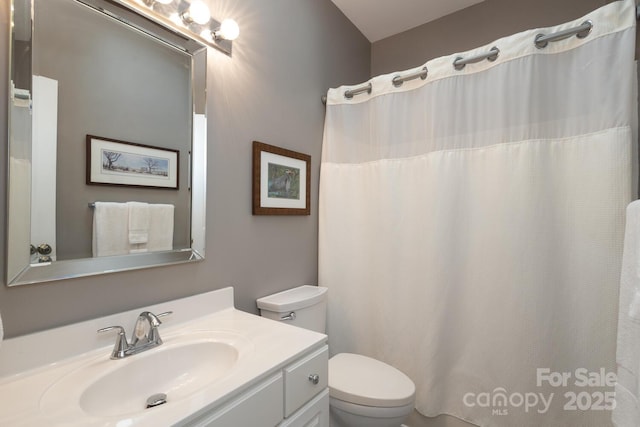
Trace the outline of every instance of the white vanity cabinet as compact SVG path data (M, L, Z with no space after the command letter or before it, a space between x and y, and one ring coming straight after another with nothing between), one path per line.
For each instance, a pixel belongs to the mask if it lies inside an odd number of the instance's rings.
M271 427L275 426L288 427L329 427L328 355L328 346L324 346L307 352L297 359L283 368L275 370L267 379L262 381L220 405L195 414L175 425L185 427Z

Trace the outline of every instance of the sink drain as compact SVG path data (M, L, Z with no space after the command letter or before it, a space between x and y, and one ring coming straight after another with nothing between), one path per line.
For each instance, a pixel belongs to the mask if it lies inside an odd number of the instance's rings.
M151 408L167 403L167 395L164 393L158 393L151 396L146 400L147 408Z

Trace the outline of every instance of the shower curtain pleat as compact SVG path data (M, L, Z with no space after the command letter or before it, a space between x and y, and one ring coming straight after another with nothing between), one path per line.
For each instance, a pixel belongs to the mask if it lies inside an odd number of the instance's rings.
M346 86L328 91L321 171L319 217L319 284L329 288L328 330L332 352L355 352L378 358L404 371L416 384L416 410L427 416L450 414L483 426L601 427L610 425L610 410L571 410L566 393L604 393L614 388L576 386L576 369L615 372L616 324L625 209L632 198L632 147L636 99L634 82L635 6L631 0L612 3L578 20L552 28L527 31L497 41L476 50L428 61L429 78L409 81L397 89L390 81L397 73L372 78L372 93L345 99ZM532 42L536 35L578 26L587 18L595 22L591 34L583 39L572 37L538 50ZM456 57L483 52L495 45L501 49L497 60L468 65L460 72L451 65ZM573 374L565 387L536 382L539 369ZM519 395L532 401L535 393L537 405L519 405ZM552 397L548 409L539 399Z

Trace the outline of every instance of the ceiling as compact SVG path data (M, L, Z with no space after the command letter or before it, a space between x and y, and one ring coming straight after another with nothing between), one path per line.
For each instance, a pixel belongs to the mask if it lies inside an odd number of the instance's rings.
M485 0L373 0L332 0L335 5L342 11L367 38L371 43L382 39L402 32L478 3Z

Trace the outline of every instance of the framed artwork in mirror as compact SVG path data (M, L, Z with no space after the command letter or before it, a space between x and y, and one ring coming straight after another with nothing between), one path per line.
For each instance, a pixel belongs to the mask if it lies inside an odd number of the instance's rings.
M121 185L128 186L173 189L179 189L179 150L155 147L147 145L116 140L87 134L86 139L87 160L86 165L86 184L91 185Z
M308 155L256 141L253 141L253 215L310 215L310 171L311 157Z

